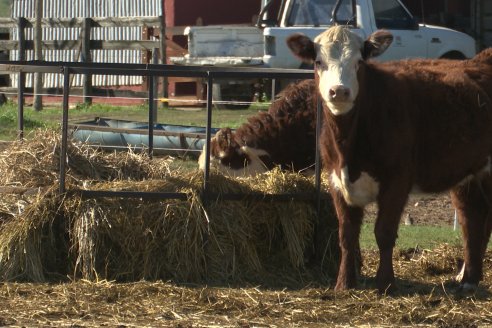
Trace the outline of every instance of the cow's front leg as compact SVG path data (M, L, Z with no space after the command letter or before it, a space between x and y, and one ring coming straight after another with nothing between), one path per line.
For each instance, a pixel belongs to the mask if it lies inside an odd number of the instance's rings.
M394 282L393 257L393 251L396 241L399 223L403 210L408 198L408 194L407 190L396 185L392 188L382 189L378 197L378 213L375 225L375 235L379 251L380 259L376 277L376 284L379 292L383 293L390 292L396 288Z
M341 195L335 192L332 196L334 201L338 219L339 221L339 242L341 253L341 257L337 281L335 288L335 290L343 290L355 287L357 282L357 267L356 263L358 259L359 245L359 238L363 214L363 208L350 206L347 204Z

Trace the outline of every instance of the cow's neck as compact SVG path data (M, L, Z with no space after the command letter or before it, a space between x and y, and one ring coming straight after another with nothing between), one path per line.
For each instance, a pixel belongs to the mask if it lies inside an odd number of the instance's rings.
M355 145L357 138L358 123L359 111L355 109L346 114L338 116L332 115L325 103L324 106L324 118L331 128L333 134L332 136L338 157L340 167L346 166L350 161L352 156L351 152L355 149Z

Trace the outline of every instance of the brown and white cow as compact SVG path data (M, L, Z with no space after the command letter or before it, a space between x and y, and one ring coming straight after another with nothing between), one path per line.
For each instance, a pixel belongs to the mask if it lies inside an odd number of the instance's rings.
M316 77L323 102L324 120L321 138L321 149L324 166L331 176L331 191L339 221L339 235L341 251L341 261L336 286L337 291L356 286L355 254L365 205L374 202L378 205L375 233L380 256L376 279L377 288L382 292L394 287L394 275L392 257L400 218L410 192L439 192L451 190L453 204L458 212L464 240L464 267L460 282L463 289L475 289L482 277L483 260L492 227L492 184L491 167L492 145L492 50L486 50L472 59L463 61L439 60L409 60L385 63L372 62L367 60L384 52L392 42L392 35L384 30L376 31L365 41L347 28L336 26L328 29L313 41L301 34L292 35L287 42L292 51L305 62L314 63Z
M234 131L228 128L220 129L212 139L210 152L211 166L226 174L233 176L249 176L264 172L278 165L283 169L298 172L312 169L315 159L316 139L315 135L316 117L316 86L313 80L306 80L288 86L271 105L267 112L261 112L254 116L248 118L247 122ZM199 167L203 170L205 166L205 152L203 151L199 158Z

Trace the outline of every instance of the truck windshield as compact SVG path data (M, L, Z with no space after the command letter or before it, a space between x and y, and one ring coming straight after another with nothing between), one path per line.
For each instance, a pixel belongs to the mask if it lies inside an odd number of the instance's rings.
M372 0L372 1L376 23L377 28L400 29L413 29L417 27L416 22L407 10L401 5L399 1L395 0Z
M332 19L332 12L336 3L336 0L292 0L292 4L287 23L288 26L316 26L329 25L333 24ZM352 6L352 0L343 0L337 14L337 23L345 25L352 24L355 17Z

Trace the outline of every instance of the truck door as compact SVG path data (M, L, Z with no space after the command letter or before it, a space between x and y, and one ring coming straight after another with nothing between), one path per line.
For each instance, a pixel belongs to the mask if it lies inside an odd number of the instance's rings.
M385 29L390 31L394 37L393 43L390 47L382 56L378 57L379 60L392 60L416 57L427 58L427 41L423 32L419 29L419 25L407 9L402 4L399 0L371 0L374 14L374 25L373 29Z

